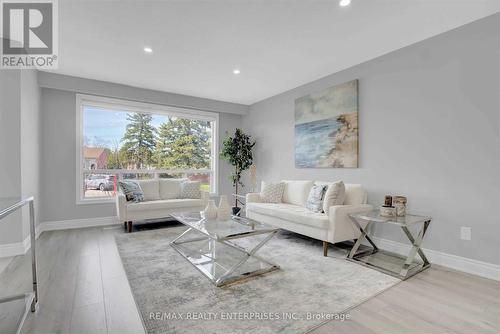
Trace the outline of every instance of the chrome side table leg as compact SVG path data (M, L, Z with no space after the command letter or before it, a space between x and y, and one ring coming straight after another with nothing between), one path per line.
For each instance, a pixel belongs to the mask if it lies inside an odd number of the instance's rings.
M406 277L410 266L415 259L417 252L424 262L423 267L427 266L429 263L425 255L420 247L430 221L425 222L420 230L416 239L414 238L409 230L405 225L401 227L405 233L412 244L412 246L403 266L400 272L401 277Z
M366 239L370 244L373 248L372 253L378 252L378 248L368 235L368 232L372 222L368 222L365 227L364 230L357 220L351 217L350 218L351 220L360 231L361 233L360 237L357 240L350 252L348 256L349 259L353 259L353 258L356 254L363 240Z

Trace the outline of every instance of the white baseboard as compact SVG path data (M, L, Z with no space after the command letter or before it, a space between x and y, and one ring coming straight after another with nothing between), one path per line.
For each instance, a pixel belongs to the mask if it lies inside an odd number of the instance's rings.
M30 248L31 247L30 236L28 236L21 242L13 243L0 245L0 258L12 257L15 256L25 254ZM35 236L37 240L41 233L40 225L37 225L35 235Z
M6 244L0 245L0 258L11 257L18 255L24 254L26 252L25 247L25 241L21 242Z
M118 217L114 216L112 217L106 217L92 218L80 219L68 220L45 222L41 222L40 227L42 232L47 231L59 230L72 229L92 227L104 226L111 225L119 223Z
M429 249L422 248L426 256L431 263L479 276L495 280L500 281L500 265L494 264L450 254ZM386 239L376 237L372 237L375 243L382 249L403 255L407 255L411 247L410 245L401 243Z
M99 217L101 218L82 219L68 220L47 222L43 222L36 226L36 240L42 232L48 231L81 228L103 226L111 225L119 223L118 217ZM31 247L30 237L28 236L21 242L0 245L0 258L11 257L25 254Z

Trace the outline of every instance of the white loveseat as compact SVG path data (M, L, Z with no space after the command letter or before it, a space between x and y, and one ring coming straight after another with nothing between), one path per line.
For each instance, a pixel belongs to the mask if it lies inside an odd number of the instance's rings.
M367 204L367 194L360 184L345 184L346 191L344 204L330 207L328 214L312 212L305 207L310 190L314 184L329 184L329 182L313 181L284 181L285 187L282 203L263 203L259 193L250 193L246 195L246 214L248 218L323 241L324 256L327 256L328 243L335 243L359 238L360 233L347 215L351 213L358 213L372 211L372 206Z
M121 191L117 194L116 199L117 214L120 221L123 221L129 232L131 232L133 222L154 219L165 218L174 213L193 211L201 211L206 205L208 197L208 192L201 191L201 198L179 198L181 194L181 184L185 179L159 179L155 180L137 180L144 194L144 201L137 203L127 201L125 196Z

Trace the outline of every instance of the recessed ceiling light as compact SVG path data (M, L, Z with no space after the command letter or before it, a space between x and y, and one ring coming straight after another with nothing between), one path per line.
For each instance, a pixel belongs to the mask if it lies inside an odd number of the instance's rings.
M233 69L233 74L237 75L241 73L239 69Z
M144 49L143 49L145 53L152 53L153 51L151 47L144 47Z
M344 7L350 5L351 1L352 0L341 0L339 3L340 6Z

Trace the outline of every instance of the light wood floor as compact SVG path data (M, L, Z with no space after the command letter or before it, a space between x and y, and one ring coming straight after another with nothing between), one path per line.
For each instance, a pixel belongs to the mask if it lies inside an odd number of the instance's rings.
M128 284L114 240L114 234L124 233L122 227L114 227L45 232L38 241L40 294L40 308L35 314L29 314L22 333L39 333L43 334L74 333L96 334L105 333L145 333ZM500 282L484 279L434 266L428 270L388 290L350 311L351 319L343 322L331 321L312 331L316 334L325 333L427 333L500 333ZM10 291L29 288L29 256L16 258L0 275L0 294ZM19 272L25 273L24 278L20 277ZM322 256L320 249L317 256Z

